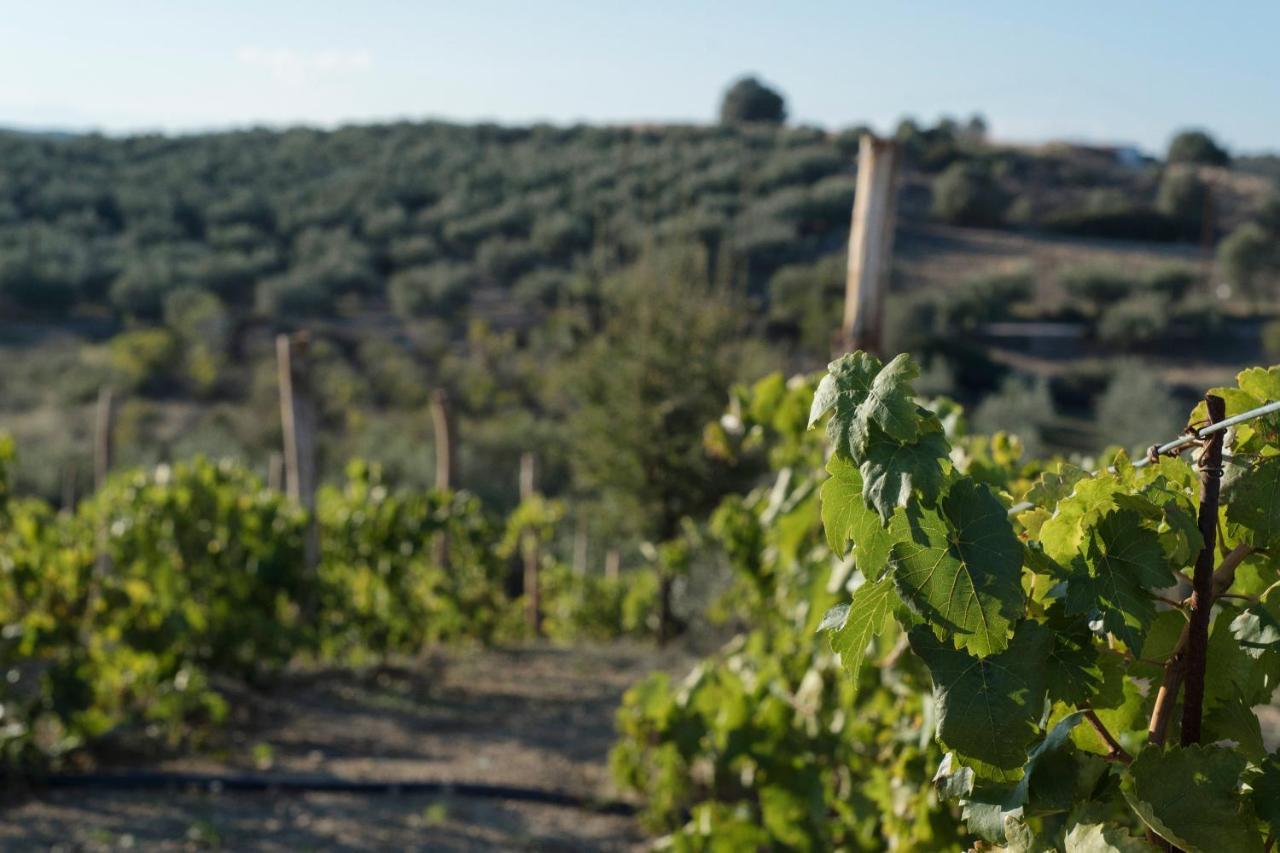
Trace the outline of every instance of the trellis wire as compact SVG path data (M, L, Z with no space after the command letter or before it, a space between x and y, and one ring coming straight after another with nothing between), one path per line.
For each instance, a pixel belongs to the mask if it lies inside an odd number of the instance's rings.
M1154 448L1154 453L1133 462L1133 467L1138 468L1146 466L1156 457L1171 454L1175 455L1204 437L1227 429L1233 426L1267 414L1280 411L1280 401L1272 401L1263 405L1198 429L1191 430L1185 435ZM1014 505L1007 511L1012 515L1034 507L1032 503L1024 501Z
M1160 446L1156 450L1156 455L1163 455L1180 451L1204 437L1229 428L1235 425L1272 412L1280 411L1280 401L1275 401L1199 429ZM1150 457L1135 461L1134 468L1142 467L1150 462Z

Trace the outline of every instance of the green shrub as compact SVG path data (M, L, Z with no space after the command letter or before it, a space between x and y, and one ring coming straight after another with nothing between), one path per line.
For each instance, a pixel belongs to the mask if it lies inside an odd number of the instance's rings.
M160 393L168 387L180 366L180 350L176 338L169 330L161 328L150 328L121 333L109 342L110 365L123 379L129 388L145 393Z
M1150 367L1140 362L1128 361L1120 364L1114 371L1105 391L1097 401L1095 422L1099 449L1117 445L1135 453L1144 452L1152 442L1177 435L1186 423L1185 409L1152 373Z
M1198 274L1194 269L1183 266L1163 266L1155 270L1148 275L1144 283L1146 288L1165 297L1172 303L1180 302L1187 294L1199 278Z
M1246 223L1234 230L1217 248L1217 262L1228 282L1244 297L1256 303L1264 295L1263 282L1268 276L1273 276L1280 265L1280 253L1276 248L1274 238L1256 223Z
M1205 130L1183 130L1172 138L1167 155L1168 162L1221 166L1229 165L1230 157Z
M996 226L1002 222L1007 201L1004 195L986 169L973 163L959 162L950 166L935 179L933 186L932 216L951 225L976 226Z
M1134 278L1117 270L1103 267L1068 268L1059 274L1058 279L1059 283L1070 297L1083 303L1094 317L1099 316L1110 306L1130 295L1138 286Z
M764 84L753 76L746 76L734 82L724 94L720 110L720 120L722 124L758 123L779 124L784 122L787 114L784 99L780 93Z
M971 415L970 424L974 431L987 434L1003 432L1018 436L1028 456L1039 455L1045 451L1044 430L1055 419L1055 412L1047 381L1040 379L1030 382L1014 375L1006 378L997 393L985 397Z
M1157 211L1179 224L1186 239L1194 239L1199 236L1204 217L1208 189L1197 173L1186 168L1168 168L1162 177L1158 189L1155 204Z
M1169 332L1171 311L1168 299L1162 294L1150 292L1135 294L1107 308L1100 319L1096 329L1099 339L1110 346L1123 350L1143 347L1155 343Z

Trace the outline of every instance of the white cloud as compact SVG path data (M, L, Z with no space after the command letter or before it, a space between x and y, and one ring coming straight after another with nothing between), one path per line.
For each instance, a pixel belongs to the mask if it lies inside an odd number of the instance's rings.
M242 65L268 73L276 83L289 86L301 86L318 78L364 72L372 66L372 57L368 51L332 49L307 51L288 48L266 48L258 46L248 46L238 49L235 59Z

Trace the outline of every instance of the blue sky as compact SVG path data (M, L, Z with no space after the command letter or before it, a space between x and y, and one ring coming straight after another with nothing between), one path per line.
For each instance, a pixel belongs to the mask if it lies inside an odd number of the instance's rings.
M1028 141L1062 137L1129 142L1160 150L1176 128L1204 125L1235 150L1280 149L1280 3L1162 2L808 2L568 2L418 2L375 0L353 3L249 0L142 2L0 0L0 125L80 129L180 131L260 124L333 124L403 118L577 121L710 120L725 84L743 72L755 72L784 91L795 120L837 128L865 121L887 131L905 114L930 121L945 113L963 117L980 110L999 139Z

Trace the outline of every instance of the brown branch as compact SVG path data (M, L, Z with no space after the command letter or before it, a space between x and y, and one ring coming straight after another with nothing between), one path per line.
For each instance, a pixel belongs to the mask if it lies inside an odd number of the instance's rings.
M1190 627L1188 622L1164 666L1164 674L1148 729L1148 743L1159 746L1165 743L1167 726L1185 673L1185 653L1189 639ZM1242 544L1235 547L1221 562L1213 574L1213 595L1215 599L1225 594L1234 582L1237 567L1255 550L1248 545Z
M1200 500L1197 520L1203 543L1195 564L1185 652L1185 687L1180 741L1183 746L1200 743L1205 689L1209 625L1214 594L1214 558L1218 528L1223 435L1216 432L1205 442L1197 464L1200 480ZM1207 394L1205 399L1210 420L1215 424L1225 418L1225 401L1219 396Z
M1093 709L1084 709L1084 715L1106 744L1109 750L1108 754L1104 756L1105 760L1118 762L1127 765L1133 761L1132 757L1113 736L1096 714Z

